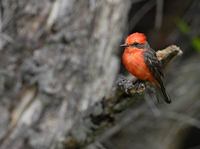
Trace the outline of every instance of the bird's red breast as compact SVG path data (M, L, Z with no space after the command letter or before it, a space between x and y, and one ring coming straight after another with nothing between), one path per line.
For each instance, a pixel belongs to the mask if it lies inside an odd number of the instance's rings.
M131 47L127 47L124 52L122 58L122 63L123 63L125 67L128 71L129 72L136 77L141 80L147 80L152 82L153 81L154 83L154 79L149 69L144 60L144 50L143 50L136 48Z

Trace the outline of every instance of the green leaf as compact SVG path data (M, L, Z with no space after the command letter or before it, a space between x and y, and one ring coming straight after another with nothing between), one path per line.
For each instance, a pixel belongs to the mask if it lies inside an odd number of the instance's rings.
M193 48L199 52L200 52L200 37L194 37L192 40L192 44Z
M181 32L186 34L187 33L190 31L190 27L188 25L184 20L180 19L178 19L177 22L177 26Z

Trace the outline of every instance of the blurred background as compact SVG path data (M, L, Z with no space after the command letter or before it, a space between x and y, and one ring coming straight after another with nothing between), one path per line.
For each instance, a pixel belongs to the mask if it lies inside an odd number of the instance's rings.
M167 66L165 73L165 82L167 90L172 99L172 104L168 105L152 100L142 100L132 105L118 116L118 120L113 128L109 128L100 141L90 145L85 148L120 149L142 149L146 148L153 149L200 149L200 143L200 38L200 0L195 0L80 0L0 0L0 149L33 149L60 148L57 143L68 135L74 124L76 119L80 118L80 115L109 93L113 92L112 88L119 74L128 75L121 63L121 56L123 49L119 47L129 33L140 32L145 33L152 49L159 50L173 44L179 46L183 52L182 56L177 58Z

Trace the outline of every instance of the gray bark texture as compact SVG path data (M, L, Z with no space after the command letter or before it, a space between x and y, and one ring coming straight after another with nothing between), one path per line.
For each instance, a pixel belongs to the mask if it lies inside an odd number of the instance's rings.
M17 148L28 148L28 147L41 149L57 147L57 143L61 141L74 124L75 120L84 111L90 106L101 99L110 91L119 67L119 61L116 57L118 46L122 36L122 32L130 4L130 1L123 3L119 0L112 1L108 0L97 1L93 0L82 1L78 0L57 0L53 1L49 0L32 0L28 1L24 0L0 0L0 44L1 48L0 63L0 81L1 85L0 90L0 103L1 117L0 136L1 141L0 147L12 149Z

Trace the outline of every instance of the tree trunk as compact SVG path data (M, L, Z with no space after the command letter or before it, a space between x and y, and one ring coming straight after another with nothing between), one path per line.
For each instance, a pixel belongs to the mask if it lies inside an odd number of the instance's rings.
M33 0L29 1L23 0L0 0L0 40L1 58L0 76L1 116L0 120L1 124L0 128L1 148L17 149L18 148L38 148L36 149L54 148L57 142L61 141L74 124L74 120L91 105L103 98L110 90L119 68L119 60L115 57L122 34L125 22L130 5L130 1L114 0L116 1L106 0L98 1L92 0L88 1L72 0L57 0L53 1L49 0L37 1Z

